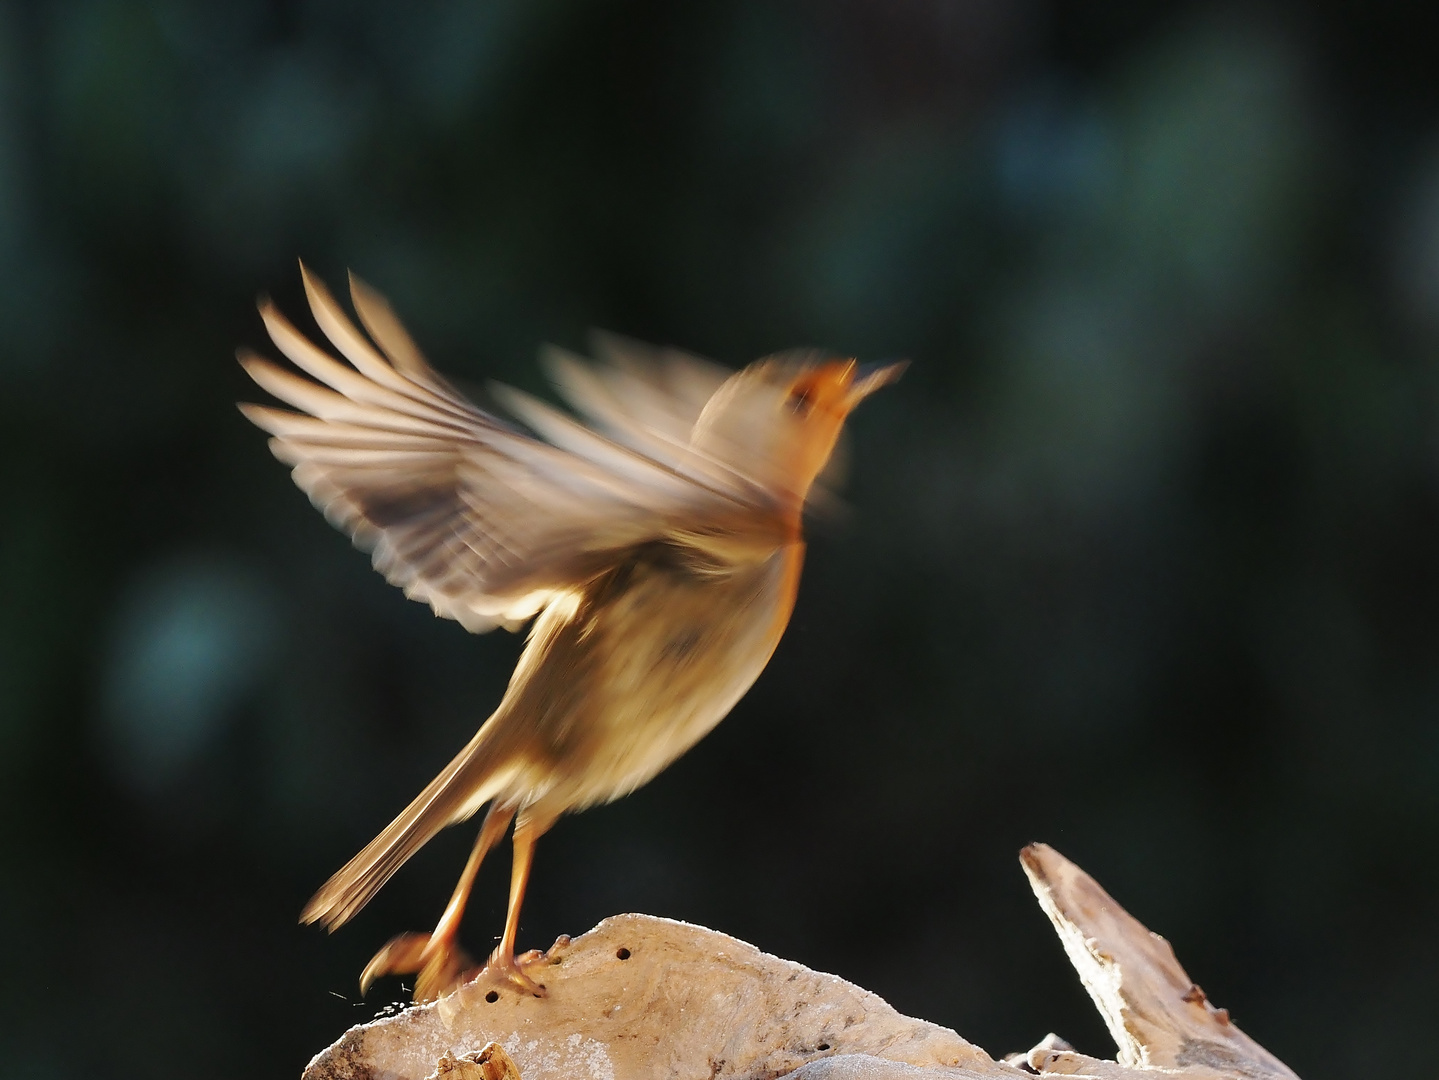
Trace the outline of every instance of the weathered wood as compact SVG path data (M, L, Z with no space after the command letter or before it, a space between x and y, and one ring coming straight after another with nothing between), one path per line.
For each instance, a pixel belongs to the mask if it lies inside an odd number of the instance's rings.
M435 1071L427 1080L522 1080L518 1068L501 1045L495 1042L489 1042L479 1051L456 1057L443 1054L437 1063Z
M1150 1069L1206 1067L1224 1076L1296 1078L1291 1070L1232 1023L1227 1010L1215 1007L1179 964L1170 943L1138 922L1086 873L1047 845L1034 843L1021 853L1021 863L1039 902L1054 924L1069 958L1116 1041L1120 1064ZM1056 1051L1044 1071L1074 1073L1072 1052Z
M791 1076L796 1080L973 1080L1041 1074L1120 1080L1298 1080L1290 1070L1242 1032L1191 983L1166 942L1133 919L1086 874L1045 845L1032 845L1020 855L1025 872L1120 1048L1118 1061L1081 1055L1053 1034L1027 1053L999 1062L948 1029L901 1015L878 997L840 979L764 953L748 944L701 927L640 915L616 916L576 940L560 939L538 976L549 996L536 998L482 976L448 996L353 1029L310 1063L303 1080L715 1080Z

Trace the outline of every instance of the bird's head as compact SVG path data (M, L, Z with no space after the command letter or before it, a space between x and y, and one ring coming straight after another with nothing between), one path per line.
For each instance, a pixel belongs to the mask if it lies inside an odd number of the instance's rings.
M830 458L849 413L868 395L897 379L907 365L906 361L881 365L859 365L855 360L829 358L810 353L780 355L757 361L727 379L712 396L697 419L691 437L692 447L741 471L778 494L802 502Z

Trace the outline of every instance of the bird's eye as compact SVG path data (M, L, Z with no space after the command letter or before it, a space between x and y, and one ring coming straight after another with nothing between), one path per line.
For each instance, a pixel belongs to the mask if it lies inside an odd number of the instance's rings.
M799 386L792 389L787 400L787 406L791 412L803 417L808 415L812 410L814 402L812 388L805 386Z

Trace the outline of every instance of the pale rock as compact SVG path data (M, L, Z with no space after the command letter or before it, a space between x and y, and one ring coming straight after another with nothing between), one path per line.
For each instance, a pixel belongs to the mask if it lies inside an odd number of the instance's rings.
M1082 1054L1052 1033L1030 1050L998 1062L950 1030L901 1015L873 993L701 927L640 915L614 916L576 940L562 938L533 973L549 990L540 999L483 976L438 1001L354 1028L310 1064L303 1080L773 1080L981 1080L1039 1075L1120 1080L1298 1080L1290 1069L1243 1032L1190 981L1167 942L1134 919L1085 873L1046 845L1026 847L1020 859L1036 895L1120 1048L1117 1061Z
M587 934L552 948L546 964L530 973L548 989L542 999L482 976L444 998L353 1029L309 1065L303 1080L425 1080L444 1054L456 1058L493 1040L505 1048L525 1080L644 1080L694 1077L700 1080L783 1075L825 1055L864 1054L917 1066L969 1066L976 1076L1018 1075L948 1029L899 1014L876 995L840 979L767 954L737 939L690 924L641 915L608 918Z

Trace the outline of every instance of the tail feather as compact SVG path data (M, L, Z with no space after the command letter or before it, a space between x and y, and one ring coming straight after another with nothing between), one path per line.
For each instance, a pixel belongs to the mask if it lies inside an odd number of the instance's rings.
M399 868L428 841L446 826L464 821L507 786L512 770L496 751L489 722L434 780L371 842L325 884L308 903L300 916L302 924L321 922L332 932L359 912Z

